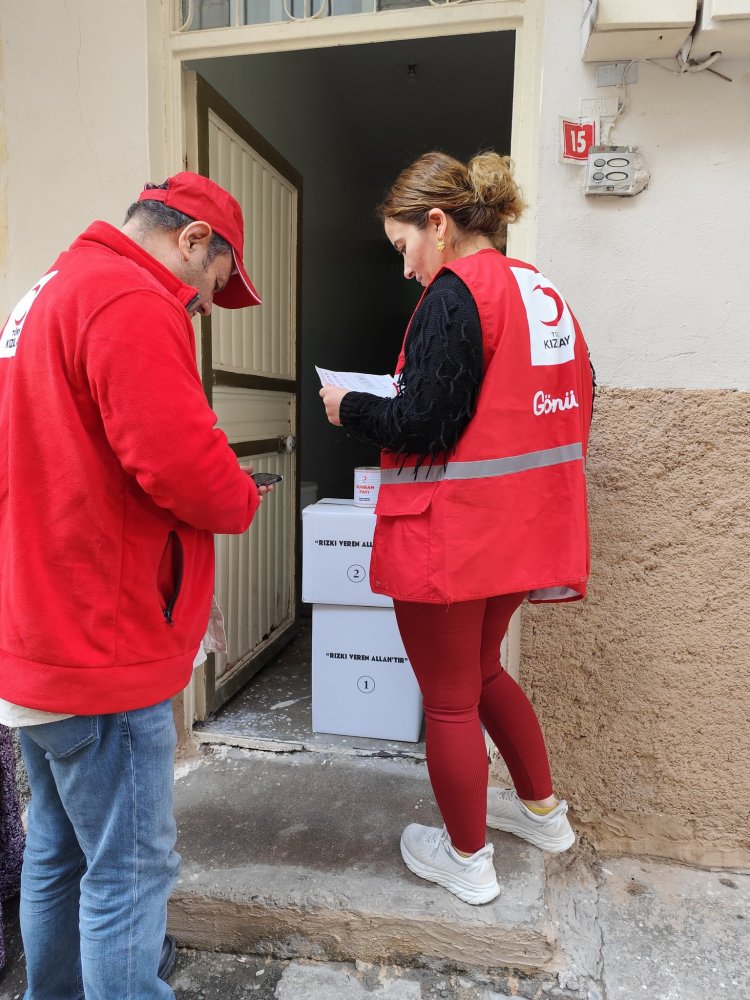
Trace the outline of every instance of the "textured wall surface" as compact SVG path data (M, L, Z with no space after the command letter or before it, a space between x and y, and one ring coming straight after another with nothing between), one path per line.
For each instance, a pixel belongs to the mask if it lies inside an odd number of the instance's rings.
M750 866L750 684L750 529L747 522L750 491L750 394L724 391L606 390L597 399L589 458L592 574L588 600L572 606L524 608L520 679L539 712L551 754L556 789L569 800L578 828L601 850L613 853L643 853L706 865Z

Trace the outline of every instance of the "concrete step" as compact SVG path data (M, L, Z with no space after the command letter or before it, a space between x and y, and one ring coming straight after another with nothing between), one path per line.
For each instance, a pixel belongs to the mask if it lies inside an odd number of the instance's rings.
M486 906L471 906L407 871L399 854L399 837L407 822L441 825L423 761L319 754L306 752L271 753L228 747L203 747L200 759L180 769L175 786L175 809L183 871L170 904L170 928L180 945L205 950L338 961L393 962L430 968L553 970L559 963L559 951L546 903L543 854L515 838L490 831L502 893Z

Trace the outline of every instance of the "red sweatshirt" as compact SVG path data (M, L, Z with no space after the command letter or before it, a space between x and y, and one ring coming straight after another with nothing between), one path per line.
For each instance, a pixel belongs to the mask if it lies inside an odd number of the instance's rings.
M149 706L174 695L189 682L193 660L207 624L214 583L213 533L245 532L259 504L256 486L240 467L205 398L195 359L194 332L186 307L197 294L130 239L107 223L96 222L60 256L51 269L14 309L0 335L0 697L26 707L79 714L109 713Z

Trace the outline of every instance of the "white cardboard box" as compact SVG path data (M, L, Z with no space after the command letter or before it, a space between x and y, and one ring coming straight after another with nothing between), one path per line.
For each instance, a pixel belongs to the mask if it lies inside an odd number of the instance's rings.
M307 603L385 607L392 607L392 598L371 592L369 580L370 557L376 518L372 508L356 506L352 500L338 499L324 499L303 509L302 600Z
M403 646L392 609L315 604L313 608L312 625L312 727L314 732L417 742L420 735L422 719L421 695Z

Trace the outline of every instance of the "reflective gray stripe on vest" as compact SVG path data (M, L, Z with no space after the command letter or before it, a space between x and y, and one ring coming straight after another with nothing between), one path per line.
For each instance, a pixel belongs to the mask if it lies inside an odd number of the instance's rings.
M445 466L420 467L415 478L413 467L381 469L381 484L388 485L499 477L529 470L552 466L583 459L583 448L581 442L568 445L504 458L464 462L450 462Z

